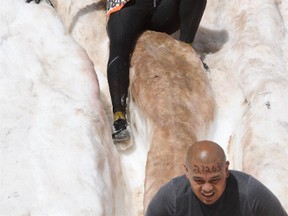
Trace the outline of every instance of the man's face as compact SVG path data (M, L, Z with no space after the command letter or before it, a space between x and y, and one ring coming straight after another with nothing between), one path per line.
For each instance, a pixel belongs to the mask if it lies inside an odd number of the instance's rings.
M226 180L229 174L228 172L229 162L224 163L216 163L202 164L195 161L191 161L191 167L188 169L186 166L186 175L190 182L193 191L200 201L201 201L205 204L209 205L215 203L220 197L223 193L225 189L226 185Z

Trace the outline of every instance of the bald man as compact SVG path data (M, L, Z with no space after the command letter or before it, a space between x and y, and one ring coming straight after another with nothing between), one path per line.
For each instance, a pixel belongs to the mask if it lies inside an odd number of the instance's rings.
M146 212L146 216L196 216L287 216L287 214L279 201L276 197L270 190L257 180L251 176L242 172L229 170L229 161L226 161L226 157L222 148L217 144L213 142L205 140L196 143L189 148L186 155L186 165L184 165L186 171L186 175L180 176L175 178L160 188L150 203Z

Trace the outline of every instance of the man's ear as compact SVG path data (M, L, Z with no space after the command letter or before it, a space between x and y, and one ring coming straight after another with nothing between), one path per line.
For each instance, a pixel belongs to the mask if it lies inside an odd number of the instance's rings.
M184 167L186 172L185 172L187 179L188 177L188 169L186 163L184 161L183 165Z
M229 168L230 162L228 161L226 161L225 167L226 177L230 176L229 175Z

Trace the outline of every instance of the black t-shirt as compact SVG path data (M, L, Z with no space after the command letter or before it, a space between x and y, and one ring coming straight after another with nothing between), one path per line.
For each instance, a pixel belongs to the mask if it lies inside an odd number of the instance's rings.
M225 191L219 199L213 205L205 205L196 197L191 188L189 180L187 179L185 175L175 178L160 188L150 203L146 212L145 216L216 216L287 216L287 214L279 201L273 193L265 186L260 182L251 176L242 172L230 170Z

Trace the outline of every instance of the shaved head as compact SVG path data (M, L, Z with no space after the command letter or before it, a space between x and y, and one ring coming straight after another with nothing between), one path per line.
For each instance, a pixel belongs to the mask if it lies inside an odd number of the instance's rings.
M214 142L206 140L202 141L197 142L191 146L189 148L186 155L186 162L187 168L191 168L191 165L195 163L207 164L212 163L217 163L222 164L224 165L226 161L226 157L224 152L221 146Z
M220 145L211 141L205 140L194 143L188 150L186 156L186 175L190 182L192 190L197 197L205 204L209 205L215 203L221 196L224 192L226 187L226 181L229 175L229 161L226 161L226 157L224 152Z

